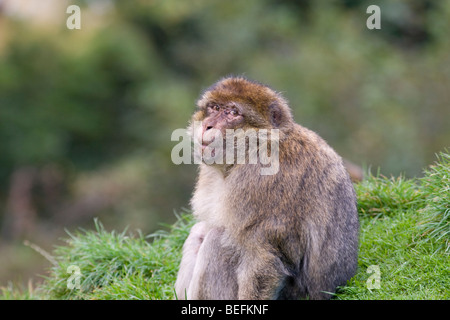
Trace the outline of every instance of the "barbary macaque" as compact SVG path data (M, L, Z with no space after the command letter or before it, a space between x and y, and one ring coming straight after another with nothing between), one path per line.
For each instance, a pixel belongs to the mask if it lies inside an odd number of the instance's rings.
M242 77L228 77L219 81L205 91L198 101L189 130L203 157L194 194L191 201L192 210L197 222L193 227L183 247L183 255L175 286L177 299L330 299L337 287L344 285L355 274L357 266L359 223L356 206L356 197L353 186L342 160L330 146L314 132L295 123L287 102L281 95L269 87ZM229 162L239 151L238 142L240 136L244 136L240 149L247 152L240 161ZM275 163L262 160L270 155L277 160L273 170L263 171ZM256 139L246 134L251 130L257 133ZM257 161L251 161L252 155L256 155ZM219 154L223 161L209 161L218 159ZM230 131L239 133L230 136ZM233 142L225 141L231 137ZM265 135L260 135L265 130Z

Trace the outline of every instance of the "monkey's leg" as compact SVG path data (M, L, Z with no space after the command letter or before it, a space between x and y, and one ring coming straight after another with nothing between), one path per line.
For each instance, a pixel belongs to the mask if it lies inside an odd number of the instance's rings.
M337 286L345 285L346 281L352 277L356 268L356 258L354 262L352 257L348 256L347 252L341 249L331 241L329 241L329 247L321 246L321 250L312 250L306 253L306 257L307 262L303 271L305 273L304 278L304 282L306 285L308 298L314 300L319 300L330 299L332 298Z
M207 227L205 222L199 222L191 228L190 233L183 246L183 256L180 265L178 273L177 280L175 284L175 288L176 294L178 299L186 299L185 293L188 291L191 281L193 272L197 259L198 252L205 236L207 232Z
M240 264L238 271L238 282L239 286L238 299L243 300L262 300L277 299L283 288L284 283L287 276L286 271L280 259L267 251L257 251L258 255L245 254Z
M225 233L223 229L214 228L208 232L199 250L189 289L187 293L187 299L221 299L228 300L237 298L237 285L236 276L237 260L236 251L232 247L225 245L223 239Z

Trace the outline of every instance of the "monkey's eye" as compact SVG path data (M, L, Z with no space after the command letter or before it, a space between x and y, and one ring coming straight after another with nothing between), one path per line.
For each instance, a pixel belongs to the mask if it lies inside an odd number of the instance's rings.
M234 109L233 109L230 111L231 115L235 116L239 115L239 114L238 110Z
M219 111L220 110L220 106L216 104L209 106L209 108L215 111Z

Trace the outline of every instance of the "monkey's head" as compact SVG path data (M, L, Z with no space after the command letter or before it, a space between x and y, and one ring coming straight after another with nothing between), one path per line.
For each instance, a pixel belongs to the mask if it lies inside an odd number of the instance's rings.
M196 141L202 144L203 148L216 138L219 132L224 140L228 129L241 129L245 132L250 129L256 130L265 129L278 129L280 133L280 138L293 126L293 120L291 112L286 101L281 95L265 85L240 77L229 77L220 80L205 91L197 102L197 109L192 118L191 126L191 133ZM194 122L202 122L196 128L192 126Z
M291 124L293 120L290 109L286 101L281 95L265 85L240 77L229 77L220 80L205 91L197 102L197 110L193 118L196 121L203 121L206 129L211 126L222 131L222 128L229 129L246 128L283 129Z

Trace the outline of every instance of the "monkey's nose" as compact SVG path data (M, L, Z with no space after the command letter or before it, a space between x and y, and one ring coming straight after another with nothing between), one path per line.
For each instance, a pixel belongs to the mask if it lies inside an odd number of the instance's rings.
M206 126L206 127L205 131L209 130L213 128L213 126Z

